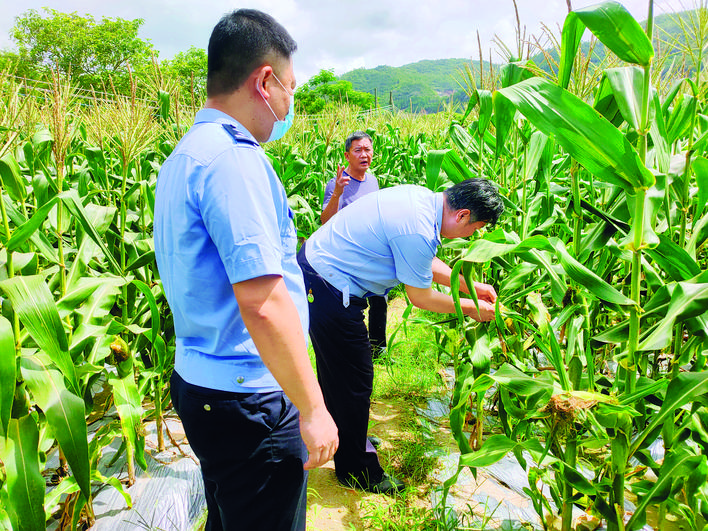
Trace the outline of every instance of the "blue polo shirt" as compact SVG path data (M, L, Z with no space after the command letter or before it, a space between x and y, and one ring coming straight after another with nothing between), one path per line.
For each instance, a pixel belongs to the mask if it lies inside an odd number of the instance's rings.
M356 179L351 177L348 185L345 186L339 199L339 209L342 209L361 197L365 195L379 190L378 182L375 176L370 173L366 172L362 181ZM333 194L336 184L336 176L328 181L324 191L323 205L327 205ZM349 175L345 169L344 174Z
M296 232L283 186L262 149L248 131L230 116L213 109L202 109L196 116L194 124L162 166L158 177L155 202L154 234L156 258L166 297L173 314L176 336L175 370L189 383L207 388L237 392L268 392L282 389L264 364L245 326L231 284L267 275L281 275L297 308L305 337L308 326L307 304L302 273L296 261Z
M432 286L432 262L439 246L444 197L442 193L434 193L422 186L404 185L389 188L365 195L340 211L308 239L306 247L306 257L313 269L329 283L344 294L345 301L347 294L359 297L374 295L383 295L400 283L423 289Z

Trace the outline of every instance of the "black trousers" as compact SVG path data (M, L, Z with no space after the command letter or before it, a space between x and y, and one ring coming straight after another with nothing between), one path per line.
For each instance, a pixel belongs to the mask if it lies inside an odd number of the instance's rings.
M302 469L308 455L299 430L299 413L283 392L245 394L215 390L193 385L185 381L175 370L171 378L171 395L173 404L183 424L188 441L200 462L204 484L208 515L205 531L263 530L304 531L306 527L307 489L307 472Z
M363 485L379 483L384 475L376 451L367 438L370 402L373 385L373 367L371 346L368 333L364 320L364 311L367 305L366 299L351 296L349 307L343 305L342 294L318 275L306 261L304 244L298 254L298 262L303 271L306 291L310 300L310 335L316 358L317 374L327 408L336 423L339 433L339 447L334 459L337 477L343 481L353 479Z
M375 358L379 355L381 351L386 349L386 331L387 309L387 300L385 296L371 296L367 298L369 308L368 331L374 357Z

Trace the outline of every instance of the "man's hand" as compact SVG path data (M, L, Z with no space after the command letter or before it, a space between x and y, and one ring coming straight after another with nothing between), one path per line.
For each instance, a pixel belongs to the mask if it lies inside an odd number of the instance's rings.
M313 469L321 466L331 459L337 451L339 441L337 428L329 413L325 408L321 408L308 417L300 414L300 427L301 435L309 453L308 459L304 466L305 470Z
M340 195L345 186L349 185L350 181L350 176L344 174L344 167L338 164L337 169L337 173L335 183L335 189L340 193L337 195Z
M474 285L476 292L478 300L482 301L486 301L494 305L497 298L497 294L493 286L487 284L475 282Z
M465 303L462 308L464 313L473 319L479 322L487 322L493 320L495 315L495 309L494 305L480 298L478 299L479 305L479 313L471 299L465 299Z

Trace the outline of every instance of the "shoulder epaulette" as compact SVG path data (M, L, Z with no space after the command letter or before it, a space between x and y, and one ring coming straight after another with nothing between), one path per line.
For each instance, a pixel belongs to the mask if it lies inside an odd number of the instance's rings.
M222 125L225 129L235 141L237 143L243 143L252 145L257 147L259 146L258 142L247 136L238 130L234 125L225 123Z

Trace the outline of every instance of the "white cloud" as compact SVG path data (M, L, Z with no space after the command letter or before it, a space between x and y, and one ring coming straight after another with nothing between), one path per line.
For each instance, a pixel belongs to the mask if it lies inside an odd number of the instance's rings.
M418 0L365 0L355 3L326 0L252 0L249 7L261 9L271 14L288 29L298 43L299 50L294 59L296 75L301 83L324 68L333 68L338 75L358 67L372 68L383 64L397 66L421 60L458 57L478 59L479 53L477 35L478 31L485 61L489 59L491 49L494 62L501 59L494 37L515 50L517 21L512 0ZM221 16L235 7L229 0L212 0L205 2L190 0L123 0L119 2L98 2L90 0L0 0L0 48L13 47L8 35L16 17L30 8L40 10L44 5L63 12L89 13L99 20L103 16L145 20L139 36L151 40L163 59L194 46L206 48L211 30ZM517 0L520 21L527 35L541 36L541 22L555 31L562 23L567 12L566 0ZM646 18L648 0L623 0L623 4L639 20ZM671 0L655 0L655 14L680 9L680 5L671 6ZM597 2L592 0L572 0L573 8L580 8Z

